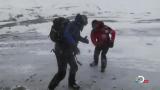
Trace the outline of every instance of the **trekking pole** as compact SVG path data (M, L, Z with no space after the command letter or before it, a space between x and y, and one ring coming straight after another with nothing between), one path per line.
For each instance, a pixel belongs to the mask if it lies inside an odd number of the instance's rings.
M50 52L54 52L55 54L55 50L53 49L52 48Z
M75 59L80 66L84 65L77 59L76 55L75 54Z

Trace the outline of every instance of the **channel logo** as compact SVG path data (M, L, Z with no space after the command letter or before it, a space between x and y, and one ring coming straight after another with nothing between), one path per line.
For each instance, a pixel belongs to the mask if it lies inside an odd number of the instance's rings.
M137 76L136 79L136 83L143 84L143 83L146 84L144 83L149 83L149 80L147 80L143 77L145 76Z

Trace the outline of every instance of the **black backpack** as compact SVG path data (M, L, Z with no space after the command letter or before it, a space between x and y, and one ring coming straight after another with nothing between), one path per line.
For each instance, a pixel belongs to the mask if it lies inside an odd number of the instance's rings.
M49 35L50 39L54 42L62 42L63 40L63 33L65 29L65 28L68 24L70 22L69 19L67 19L63 17L59 17L57 19L56 17L53 21L53 24L51 28L50 34Z

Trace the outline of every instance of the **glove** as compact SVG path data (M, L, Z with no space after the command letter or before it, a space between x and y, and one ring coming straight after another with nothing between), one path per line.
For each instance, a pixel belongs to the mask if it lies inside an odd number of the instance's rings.
M104 46L103 42L98 41L97 43L96 41L96 46L99 47L100 47Z
M96 47L100 47L101 45L97 42L95 45Z
M110 41L109 44L109 48L113 48L114 44L114 41Z
M87 36L85 36L84 41L83 39L84 43L89 44L89 39L88 41Z
M74 55L76 55L80 54L80 51L78 47L77 46L73 46L73 51Z

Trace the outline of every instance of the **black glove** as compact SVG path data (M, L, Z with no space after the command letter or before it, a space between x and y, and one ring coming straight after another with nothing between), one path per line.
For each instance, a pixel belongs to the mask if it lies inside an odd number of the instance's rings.
M73 46L73 51L74 55L76 55L80 54L80 51L78 47L77 46Z
M89 43L89 39L88 41L87 37L86 35L83 41L84 43L88 44Z
M112 42L111 40L109 43L109 48L113 48L114 44L113 40Z

